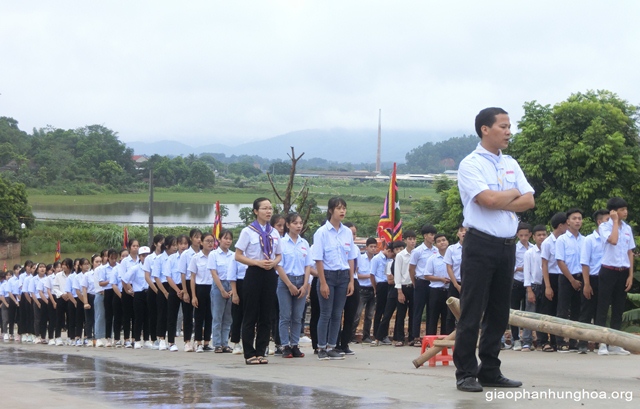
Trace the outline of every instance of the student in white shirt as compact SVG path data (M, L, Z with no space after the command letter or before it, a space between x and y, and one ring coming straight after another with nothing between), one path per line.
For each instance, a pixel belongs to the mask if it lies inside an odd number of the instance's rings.
M446 303L450 281L444 260L444 256L449 245L447 238L444 234L437 234L435 237L435 246L438 250L438 254L431 256L427 262L425 277L430 283L429 305L428 309L429 317L428 321L429 325L426 330L426 335L436 335L439 320L440 322L440 335L447 335L446 320L448 308Z
M423 243L414 250L411 254L409 270L414 290L414 309L412 318L413 322L413 334L410 335L413 339L413 346L417 347L421 347L421 338L420 333L423 314L429 303L429 281L425 280L426 265L429 258L438 252L437 248L434 245L434 238L437 233L436 227L426 224L421 228L421 232L423 239ZM429 315L427 310L426 318L428 326Z
M98 285L102 287L104 296L103 300L104 310L104 328L102 334L103 335L102 342L96 344L99 346L112 347L113 345L112 341L113 331L113 301L114 293L113 288L110 283L110 278L113 272L117 267L118 254L115 249L108 249L106 255L106 264L103 259L103 265L98 272ZM103 258L105 253L103 252Z
M230 249L233 239L233 235L230 230L224 229L220 232L219 247L209 254L207 268L210 269L213 280L213 284L211 292L212 298L212 339L215 353L231 353L232 349L228 345L229 335L232 319L231 315L232 297L231 285L229 279L230 273L235 255Z
M541 264L541 245L547 237L546 225L535 225L533 231L534 245L529 248L525 253L523 263L523 267L524 285L527 295L525 307L526 311L541 313L542 309L544 295L543 280ZM533 343L532 330L525 328L523 331L523 339L522 352L530 352L533 347ZM542 347L541 333L537 330L537 343Z
M396 255L394 267L394 277L395 289L397 290L398 300L394 330L394 340L397 342L405 340L405 318L408 311L408 331L409 345L413 346L413 322L412 318L414 305L413 300L414 291L409 271L409 265L411 254L416 246L416 233L412 230L403 231L403 240L406 244L406 247Z
M168 256L162 267L162 275L165 280L164 287L167 299L167 311L166 324L168 347L169 351L176 352L179 350L175 343L175 339L177 330L177 319L183 292L181 288L181 274L179 270L179 249L185 250L187 246L185 242L176 238L173 246L169 244L165 238L165 248ZM175 253L173 250L175 247Z
M62 261L63 269L64 271L66 265L71 271L67 277L63 291L66 293L67 301L67 328L68 344L71 345L81 346L80 337L82 333L82 327L78 328L78 321L77 317L78 309L78 304L77 293L74 286L78 272L74 268L74 262L69 258Z
M232 292L232 323L230 333L230 340L234 345L232 353L238 355L243 354L243 350L241 342L241 335L243 312L243 293L243 287L244 279L248 266L235 260L230 269L229 279L230 281Z
M28 292L28 282L32 276L35 265L32 261L27 260L19 276L20 286L20 295L21 301L19 304L19 323L18 327L19 341L26 342L30 341L30 333L33 332L33 308L32 306L33 302Z
M511 295L511 309L518 310L522 310L525 308L526 296L526 291L524 285L523 269L524 255L527 250L531 247L530 240L532 233L530 224L521 222L518 226L518 230L516 235L518 239L518 243L516 243L514 274ZM522 348L522 342L520 339L520 328L516 326L511 325L512 343L513 351L520 351Z
M145 259L151 251L149 247L145 246L137 248L137 262L128 264L122 278L123 283L130 287L133 292L133 307L135 319L133 329L134 349L151 348L152 344L149 340L149 317L147 313L147 298L148 284L145 277L145 273L142 267Z
M149 291L147 293L147 308L149 320L149 326L150 338L152 342L152 350L159 350L159 341L157 337L157 312L159 289L152 275L153 267L155 264L155 259L162 254L162 245L165 239L165 236L161 234L156 234L153 239L153 244L150 249L151 253L146 257L142 267L145 274L145 279L149 287Z
M360 300L356 314L354 325L354 331L358 327L362 313L364 312L364 317L362 333L362 344L371 343L371 330L375 309L375 290L370 279L371 271L371 260L377 253L377 241L374 237L369 237L366 242L365 247L365 252L360 255L358 259L358 264L356 273L359 284L359 292Z
M202 231L196 228L190 230L189 237L189 248L180 254L180 271L182 275L182 281L183 297L181 307L183 318L184 352L194 352L195 350L191 342L191 338L193 333L193 318L194 308L191 302L192 295L191 273L188 269L190 262L194 255L198 253L202 247Z
M83 314L84 334L84 340L83 345L93 348L94 307L93 309L95 291L93 286L92 267L91 262L85 258L80 258L80 271L76 278L75 289L78 296L78 314ZM82 310L80 310L80 305L82 305Z
M458 238L458 242L448 247L444 257L444 261L446 265L448 275L451 282L450 283L448 293L448 297L460 298L461 280L460 270L462 255L462 247L466 233L466 229L462 224L458 226L456 235ZM448 333L454 332L456 325L456 318L450 310L447 313L447 323L446 325Z
M138 255L140 244L137 240L132 238L127 242L128 256L123 259L122 260L119 267L119 274L122 286L122 322L125 344L125 348L132 348L133 344L131 336L133 324L134 312L134 291L130 283L128 283L123 279L129 268L133 265L139 264L139 255Z
M46 338L48 318L48 300L47 295L44 290L44 281L46 278L46 265L43 263L39 263L36 268L37 277L34 277L34 290L36 299L34 305L34 330L37 338L35 343L47 343ZM35 326L36 320L38 325Z
M109 278L109 283L110 283L114 293L112 304L113 310L113 323L114 347L120 348L126 345L121 339L121 333L123 328L125 303L129 302L130 295L126 294L125 291L122 280L123 272L123 262L128 264L130 259L128 249L121 249L119 255L120 261L118 265L112 269ZM125 328L129 331L125 333L125 341L129 341L130 331L130 324ZM129 343L128 347L131 347Z
M214 350L209 344L211 339L212 331L211 291L213 282L211 271L208 267L208 260L216 241L211 233L206 233L201 236L202 249L191 258L188 269L191 274L191 302L194 308L195 323L194 330L195 352L198 353Z
M398 325L398 320L396 310L400 304L398 302L399 293L395 289L395 273L397 257L406 247L405 241L397 240L388 245L393 251L392 261L388 263L385 272L389 288L384 312L376 334L376 339L383 341L377 341L375 345L378 345L388 339L389 327L392 317L396 312L396 325ZM399 328L395 326L394 331L393 339L395 347L400 347L404 346L404 321L402 321Z
M177 253L177 240L175 236L167 236L164 240L161 247L162 253L155 258L151 273L159 292L156 297L157 305L157 318L156 331L159 342L158 350L163 351L169 349L165 338L167 334L168 300L171 291L175 294L175 290L172 290L166 278L170 275L170 271L164 271L166 262L171 254ZM176 336L174 331L173 337Z
M56 301L52 291L54 279L55 279L54 266L54 264L48 264L46 268L46 275L43 281L43 292L45 292L48 300L47 307L47 317L48 315L47 331L49 340L48 345L52 346L55 345L56 310ZM57 262L58 266L59 262Z
M9 325L9 304L8 277L10 274L10 272L0 272L0 297L1 319L2 325L0 330L0 334L2 334L4 341L9 341L8 327Z

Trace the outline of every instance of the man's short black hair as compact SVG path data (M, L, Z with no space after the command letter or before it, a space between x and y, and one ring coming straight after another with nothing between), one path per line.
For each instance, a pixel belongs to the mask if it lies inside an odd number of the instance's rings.
M397 248L406 248L406 244L405 242L400 240L397 240L391 243L393 247L391 247L395 250Z
M496 107L491 107L481 110L475 119L475 128L478 135L481 139L483 137L481 128L484 126L492 127L496 120L496 116L500 114L508 114L504 109Z
M369 245L376 244L377 246L377 240L375 238L371 237L369 237L366 241L366 246L368 247Z
M344 226L348 228L355 227L354 223L350 222L346 222L342 224L344 225Z
M416 238L416 232L413 230L408 230L404 232L403 233L404 238Z
M436 234L434 238L434 242L438 240L436 239L442 238L440 237L445 237L446 239L446 235L441 233L440 234Z
M551 219L551 224L553 229L557 229L559 225L564 224L567 222L567 216L565 212L557 212Z
M611 211L612 210L619 210L617 209L628 207L628 206L627 202L623 199L619 197L614 197L610 199L609 199L607 203L607 210Z
M532 232L534 234L540 231L544 231L546 234L547 230L547 229L545 225L540 224L535 226L534 225Z
M576 213L580 213L582 215L583 215L583 211L581 209L577 208L572 208L566 211L567 220L572 214Z
M429 224L424 224L421 229L421 233L424 237L425 234L437 234L437 230L433 225Z
M594 213L592 217L594 222L596 222L596 223L604 217L604 216L609 215L609 211L608 211L605 209L600 209L595 212Z
M518 233L520 230L528 230L530 233L532 230L531 225L527 223L524 222L520 222L518 225L517 229Z

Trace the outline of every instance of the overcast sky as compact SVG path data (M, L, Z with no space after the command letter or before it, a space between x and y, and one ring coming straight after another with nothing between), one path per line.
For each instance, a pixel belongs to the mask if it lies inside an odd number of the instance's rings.
M170 139L196 146L216 142L232 145L303 129L320 128L376 128L381 107L383 128L472 132L475 113L487 106L501 106L510 112L514 129L525 101L553 104L566 99L571 93L591 89L609 89L633 104L640 103L639 1L398 1L160 1L2 1L0 8L0 115L14 117L28 133L34 127L74 128L98 123L117 131L124 142Z

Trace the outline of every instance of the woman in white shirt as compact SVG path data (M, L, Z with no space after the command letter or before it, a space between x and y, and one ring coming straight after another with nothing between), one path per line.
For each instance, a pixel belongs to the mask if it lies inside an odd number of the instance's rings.
M195 310L195 315L194 340L196 344L196 353L214 350L209 344L211 338L212 328L211 292L213 281L211 271L208 267L208 259L214 246L215 240L211 233L205 233L202 237L202 249L191 258L188 269L191 274L191 302Z
M212 323L213 334L214 352L219 353L231 353L232 349L228 346L229 334L232 320L231 316L232 294L229 278L230 271L234 260L234 253L229 250L233 240L233 235L231 231L225 229L220 232L219 247L209 255L208 266L211 272L215 286L212 289L212 309L213 325Z

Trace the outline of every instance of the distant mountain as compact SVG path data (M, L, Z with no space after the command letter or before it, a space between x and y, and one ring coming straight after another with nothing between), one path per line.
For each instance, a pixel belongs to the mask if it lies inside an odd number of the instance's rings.
M182 155L206 153L223 153L228 156L235 155L256 155L271 159L287 159L287 155L290 151L290 146L294 146L297 154L305 152L305 160L316 157L331 161L357 163L372 163L376 162L377 140L377 129L351 130L337 128L325 130L318 129L296 131L262 140L245 143L235 146L216 144L194 147L175 141L162 141L149 143L141 142L126 143L137 154ZM435 142L463 135L465 131L450 132L387 130L382 130L382 151L381 158L383 162L395 161L399 163L404 163L406 154L412 149L422 145L427 142Z

